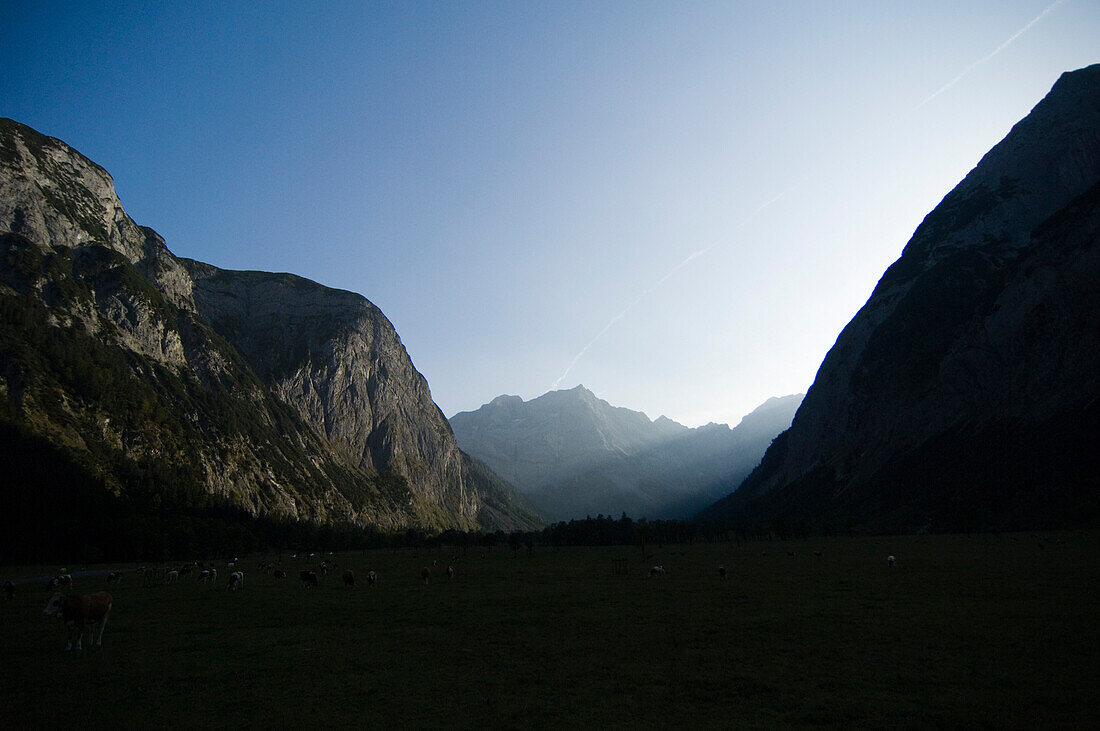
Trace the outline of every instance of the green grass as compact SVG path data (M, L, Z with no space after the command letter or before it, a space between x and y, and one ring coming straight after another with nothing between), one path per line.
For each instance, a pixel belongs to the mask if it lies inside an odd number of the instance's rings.
M258 556L243 562L247 585L239 592L213 589L186 580L174 586L145 588L131 572L115 590L115 607L101 649L65 653L63 629L41 615L47 593L39 586L21 586L15 601L0 603L0 693L6 727L106 726L559 728L831 726L849 728L1007 727L1100 728L1100 627L1097 623L1100 534L1067 533L1036 538L1024 535L829 539L785 542L655 547L645 563L638 548L535 548L533 553L477 549L458 559L454 581L442 574L453 552L367 552L335 557L356 571L361 586L349 592L330 574L316 591L303 589L295 577L281 583L254 568ZM101 577L77 582L77 591L107 588ZM648 579L645 569L655 562L666 566L666 578ZM419 579L419 568L439 560L427 587ZM629 558L627 576L612 573L616 557ZM364 585L370 567L381 576L375 589ZM283 567L295 575L300 564L285 558ZM899 557L896 569L886 568L887 554ZM730 578L718 579L717 564L725 564Z

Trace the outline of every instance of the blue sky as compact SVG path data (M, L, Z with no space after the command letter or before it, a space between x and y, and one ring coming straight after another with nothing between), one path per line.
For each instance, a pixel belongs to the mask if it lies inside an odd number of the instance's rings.
M0 1L0 113L66 141L110 171L128 214L164 235L172 252L227 268L291 272L366 296L388 315L445 414L474 409L503 392L530 398L581 383L612 403L694 424L736 421L768 397L807 390L825 353L927 213L1048 90L1061 72L1100 61L1100 2L625 2L33 3Z

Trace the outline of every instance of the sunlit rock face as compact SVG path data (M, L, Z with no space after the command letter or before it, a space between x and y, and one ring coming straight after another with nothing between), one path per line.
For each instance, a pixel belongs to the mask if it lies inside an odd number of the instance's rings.
M157 233L137 225L124 213L108 173L65 144L10 120L0 120L0 304L6 309L0 353L0 417L75 453L119 495L132 488L133 475L160 474L185 504L200 502L202 492L227 498L254 514L382 527L515 528L535 523L503 485L471 467L388 319L360 295L331 289L293 275L228 271L173 256Z
M1100 273L1098 254L1100 205L1100 69L1099 65L1064 74L1049 93L929 214L826 357L792 425L739 490L706 514L710 517L789 517L886 529L928 528L944 530L996 525L1067 524L1096 518L1095 474L1100 363Z
M580 385L572 390L551 392L526 402L516 396L501 396L477 410L454 415L450 420L460 447L487 464L524 494L546 519L556 521L600 515L682 519L728 491L730 482L737 483L755 466L774 436L788 427L802 395L770 399L733 429L724 424L712 424L692 430L663 416L652 421L643 413L611 405Z

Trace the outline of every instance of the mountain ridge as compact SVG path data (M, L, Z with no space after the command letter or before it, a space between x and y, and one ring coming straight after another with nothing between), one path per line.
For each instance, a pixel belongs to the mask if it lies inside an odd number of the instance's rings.
M756 416L746 415L737 429L714 423L691 429L663 416L651 421L644 413L611 405L581 385L572 389L552 391L526 402L515 396L498 396L477 410L452 415L451 424L461 448L482 460L528 498L550 521L600 514L627 514L652 517L684 517L718 496L711 487L748 474L774 436L788 425L802 395L770 399Z
M367 298L289 274L234 272L173 255L155 230L135 224L121 207L108 172L64 143L9 119L0 121L0 301L0 418L68 452L120 500L144 483L141 474L160 474L183 502L199 504L212 495L255 515L394 530L412 526L472 530L537 526L521 499L502 495L500 485L477 478L390 322Z
M1000 522L1026 526L1030 517L1065 512L1067 497L1045 502L1021 480L1073 460L1083 467L1093 461L1072 431L1071 413L1077 414L1091 439L1098 391L1096 272L1096 187L1100 178L1100 64L1063 74L1045 98L999 142L924 220L826 356L794 422L740 489L703 516L793 516L813 520L855 520L874 530L899 530L930 524L941 529ZM1082 512L1095 513L1095 499L1080 475L1071 479ZM999 501L989 475L1004 481L1007 501ZM1064 446L1047 443L1042 431L1064 434ZM987 452L967 454L966 441L983 444ZM1025 448L1028 441L1046 445L1041 453Z

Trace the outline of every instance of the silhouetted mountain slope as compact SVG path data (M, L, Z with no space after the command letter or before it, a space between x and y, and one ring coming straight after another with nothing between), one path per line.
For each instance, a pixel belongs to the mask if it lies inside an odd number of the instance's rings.
M723 493L721 485L743 478L759 460L769 442L788 425L802 395L772 399L749 415L734 429L716 423L692 430L662 416L652 422L645 414L610 405L581 386L571 390L551 392L528 402L514 396L500 396L476 411L457 414L450 421L460 448L485 462L520 491L550 521L601 514L661 518L688 516Z
M739 490L704 513L705 518L793 518L840 522L887 530L927 527L945 530L987 525L1015 526L1089 524L1099 517L1097 494L1100 349L1100 64L1062 75L1048 95L930 213L826 357L789 431L781 435Z
M156 232L136 225L122 209L109 174L71 148L12 120L0 120L0 418L13 428L3 433L41 438L87 472L90 481L121 500L141 491L159 495L161 502L184 508L218 500L256 516L391 529L413 526L446 528L527 527L537 524L518 499L504 499L499 485L476 476L388 319L365 298L286 274L226 271L173 256ZM8 482L6 500L19 501L14 491L37 488Z

